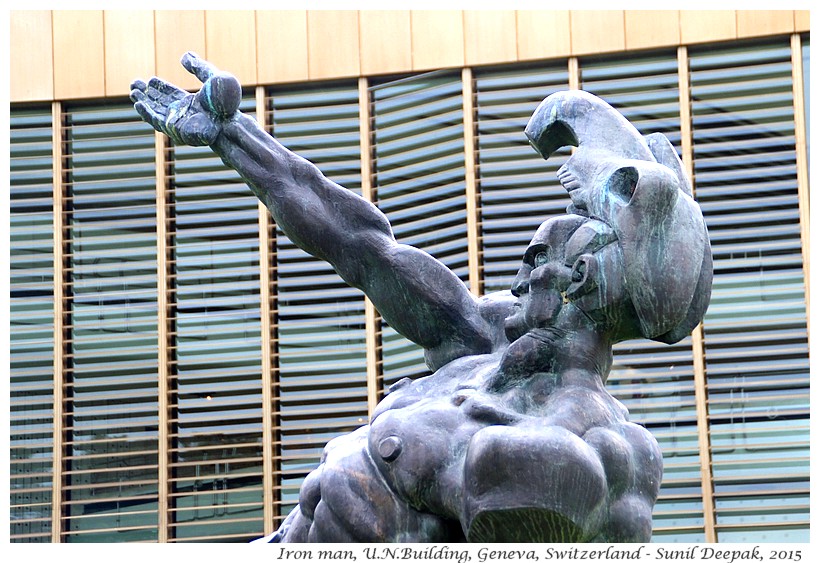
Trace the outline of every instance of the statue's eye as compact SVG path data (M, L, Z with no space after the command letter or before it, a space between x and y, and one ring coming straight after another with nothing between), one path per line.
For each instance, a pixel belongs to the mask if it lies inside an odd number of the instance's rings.
M544 265L548 262L548 258L547 253L542 251L536 254L534 258L534 267L539 267Z

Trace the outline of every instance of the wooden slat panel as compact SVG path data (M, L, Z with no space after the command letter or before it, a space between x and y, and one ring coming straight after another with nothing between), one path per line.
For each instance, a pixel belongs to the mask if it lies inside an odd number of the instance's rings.
M794 12L785 10L739 10L737 13L737 37L746 37L790 33L794 31Z
M795 31L797 32L810 31L810 11L806 10L797 10L793 12L794 16L794 23Z
M154 12L143 10L105 10L104 15L105 43L105 95L110 96L127 95L130 91L130 85L135 77L146 77L156 74L155 61Z
M637 49L661 46L676 45L680 44L680 19L678 11L668 10L627 10L625 16L626 49Z
M517 20L518 60L525 60L565 56L571 54L570 33L570 12L566 10L552 10L546 11L516 10Z
M308 11L308 51L309 75L311 79L319 79L358 76L360 72L359 55L359 31L358 12L347 10L323 10L319 11Z
M412 67L412 56L410 16L410 10L365 10L360 12L361 56L361 68L364 75L409 71Z
M104 68L104 45L103 14L102 10L87 10L65 11L59 10L53 12L54 66L54 94L56 99L69 99L101 96L104 92L105 83Z
M516 16L513 10L469 10L464 12L465 56L466 65L473 65L513 61L517 59L517 47Z
M256 13L257 23L257 77L260 83L270 83L294 81L308 80L307 10L293 10L271 11L263 10Z
M54 84L53 76L52 33L52 20L50 11L13 11L10 15L10 100L16 102L52 99Z
M700 42L724 40L735 38L737 34L736 15L734 10L680 10L681 42L685 44Z
M580 11L572 10L570 14L571 39L572 53L576 55L614 51L625 49L624 12L620 10Z
M202 56L206 55L205 26L205 11L189 11L175 10L173 11L155 11L156 45L156 59L157 75L181 87L189 89L198 89L200 85L199 81L179 64L180 59L185 52L192 51Z
M412 28L413 70L427 70L436 68L459 67L464 65L464 29L462 12L457 10L421 11L413 10L411 14Z
M216 10L206 10L205 15L206 48L207 58L217 66L229 72L238 78L241 84L255 84L257 80L255 12L245 10L234 10L230 11Z

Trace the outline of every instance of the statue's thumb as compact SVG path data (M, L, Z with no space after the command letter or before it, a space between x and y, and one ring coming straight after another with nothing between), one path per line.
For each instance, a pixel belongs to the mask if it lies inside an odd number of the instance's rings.
M237 110L241 100L241 87L237 79L233 76L227 73L217 72L204 83L202 88L197 95L201 104L211 113L219 117L231 117Z

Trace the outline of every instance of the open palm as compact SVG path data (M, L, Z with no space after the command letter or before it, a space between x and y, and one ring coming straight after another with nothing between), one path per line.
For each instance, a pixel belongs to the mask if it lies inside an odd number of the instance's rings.
M213 144L221 131L222 123L235 115L241 98L241 88L236 78L231 75L218 70L208 62L189 52L184 55L181 62L184 68L196 76L203 84L202 89L194 95L170 83L155 77L146 82L139 80L132 83L131 99L138 114L156 130L169 136L175 144L197 146Z

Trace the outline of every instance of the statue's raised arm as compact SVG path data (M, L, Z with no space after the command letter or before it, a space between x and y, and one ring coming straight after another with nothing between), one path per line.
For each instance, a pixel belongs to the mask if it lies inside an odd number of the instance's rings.
M311 163L288 150L261 128L254 119L238 111L241 89L238 80L191 53L182 58L182 65L204 83L201 90L193 95L159 78L133 82L131 97L140 116L157 130L168 135L176 144L207 145L229 166L237 171L255 194L268 208L277 224L295 244L309 253L330 263L347 283L364 291L388 323L399 332L424 348L429 366L432 370L459 356L491 351L493 337L475 299L460 280L444 265L425 252L396 242L387 218L371 203L328 179Z

